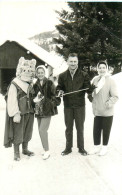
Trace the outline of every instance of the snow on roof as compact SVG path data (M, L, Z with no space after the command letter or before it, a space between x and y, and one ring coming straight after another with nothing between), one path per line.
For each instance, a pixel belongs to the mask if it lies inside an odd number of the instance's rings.
M16 42L20 45L25 48L32 53L37 57L42 60L53 68L57 68L57 66L61 64L61 60L60 60L59 56L56 56L48 52L33 42L28 39L24 39L16 36L12 37L9 37L9 39L7 38L8 39L4 39L0 41L0 45L4 44L7 40L11 41L15 41Z

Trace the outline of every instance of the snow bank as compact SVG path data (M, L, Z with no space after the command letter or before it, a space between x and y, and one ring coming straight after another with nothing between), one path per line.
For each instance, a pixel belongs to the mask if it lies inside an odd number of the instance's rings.
M3 95L1 93L0 96L0 110L7 108L6 107L6 103Z
M0 94L0 128L1 126L0 135L0 149L1 153L0 158L0 177L1 195L40 195L38 194L47 195L92 195L120 195L122 191L122 184L121 186L122 176L121 172L122 168L122 124L121 115L117 112L114 119L114 123L112 128L108 154L104 157L100 157L96 155L89 155L85 157L81 156L77 151L77 140L76 131L74 131L73 142L73 152L69 155L62 158L61 153L65 146L65 128L63 110L63 104L58 108L59 114L51 118L51 124L49 130L49 140L51 156L47 161L43 161L41 154L42 148L40 138L38 132L38 127L37 120L34 121L34 130L32 139L29 144L29 149L35 152L35 156L31 157L26 156L21 154L21 161L17 162L13 161L13 148L6 149L2 146L4 133L5 115L5 110L1 110L1 108L5 108L5 102L4 97ZM93 133L93 119L92 108L91 104L87 98L86 107L86 116L84 132L85 144L85 149L91 149L93 141L92 135ZM121 89L122 74L118 74L113 77L117 83L118 89ZM122 106L118 103L120 113ZM122 99L121 95L120 100Z
M112 76L112 77L115 81L117 85L119 95L122 97L122 86L121 88L122 84L122 72L118 73Z
M118 73L112 76L113 79L115 80L117 87L119 99L115 106L115 107L120 113L121 109L120 109L122 106L122 72Z

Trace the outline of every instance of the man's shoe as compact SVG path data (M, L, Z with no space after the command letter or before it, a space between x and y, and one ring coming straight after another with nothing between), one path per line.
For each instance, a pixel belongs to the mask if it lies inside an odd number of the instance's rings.
M86 149L79 149L79 153L84 156L88 155L86 154L88 153L84 150Z
M72 152L72 149L65 149L61 154L62 156L67 155Z

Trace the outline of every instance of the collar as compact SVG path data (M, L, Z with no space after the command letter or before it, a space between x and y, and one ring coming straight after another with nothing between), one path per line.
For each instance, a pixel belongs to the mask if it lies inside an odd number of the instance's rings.
M16 77L13 81L27 94L27 92L29 85L27 82L21 80Z
M73 78L73 77L75 74L78 68L78 66L76 69L72 71L72 70L69 69L70 74L72 78Z
M43 86L44 86L48 79L45 77L44 76L43 83L42 85L40 84L40 80L38 78L36 82L39 86Z

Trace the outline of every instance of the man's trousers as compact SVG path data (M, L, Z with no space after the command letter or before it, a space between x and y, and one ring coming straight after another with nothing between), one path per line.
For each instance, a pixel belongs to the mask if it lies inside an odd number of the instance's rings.
M66 149L71 149L73 145L73 130L74 120L75 122L77 133L77 147L80 149L84 149L84 129L85 113L85 106L77 108L68 108L64 107L64 116L66 128L65 134L66 138Z

